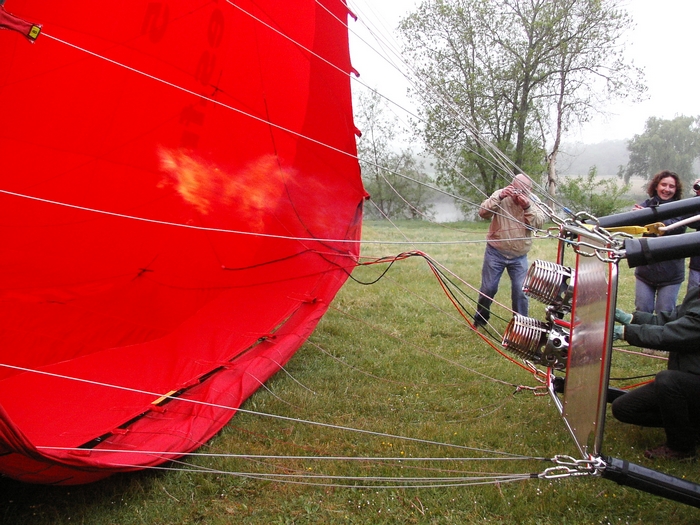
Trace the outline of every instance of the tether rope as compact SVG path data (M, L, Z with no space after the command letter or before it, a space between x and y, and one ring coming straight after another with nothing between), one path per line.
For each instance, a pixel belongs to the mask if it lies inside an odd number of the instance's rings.
M134 388L59 374L4 363L0 363L0 367L3 368L77 382L134 393L152 396L156 399L166 399L237 412L274 419L312 425L320 427L353 432L380 437L399 439L405 441L479 452L496 454L509 457L522 458L530 457L510 453L435 441L387 433L344 426L262 412L212 403Z

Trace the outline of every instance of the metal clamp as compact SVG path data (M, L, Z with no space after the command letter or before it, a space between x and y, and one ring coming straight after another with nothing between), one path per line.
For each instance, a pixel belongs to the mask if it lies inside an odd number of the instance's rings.
M599 457L591 457L587 459L578 460L570 456L562 455L558 455L550 460L558 466L545 469L538 477L546 479L553 479L578 476L583 476L600 475L605 466L604 461Z

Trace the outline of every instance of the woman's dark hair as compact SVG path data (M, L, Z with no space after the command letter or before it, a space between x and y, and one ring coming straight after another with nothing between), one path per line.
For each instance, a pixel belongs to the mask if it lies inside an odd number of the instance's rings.
M657 194L656 190L661 180L668 177L672 177L675 181L676 187L676 191L671 200L674 201L680 200L682 195L683 190L682 183L678 175L674 172L668 170L664 170L655 174L647 186L647 193L649 197L653 197Z

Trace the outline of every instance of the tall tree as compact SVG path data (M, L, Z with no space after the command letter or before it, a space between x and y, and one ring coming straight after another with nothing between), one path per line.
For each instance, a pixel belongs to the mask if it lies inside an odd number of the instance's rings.
M620 58L623 31L631 25L631 19L618 5L618 0L425 0L399 25L405 41L405 52L410 57L423 99L421 114L424 124L423 134L428 145L438 155L438 174L456 190L473 187L490 193L500 184L507 161L495 166L484 138L515 164L536 179L545 171L549 172L548 188L552 195L556 190L556 160L562 135L574 121L586 121L601 99L643 93L640 71Z
M679 116L670 120L651 117L645 122L645 129L643 133L635 136L628 143L627 148L630 152L629 162L619 173L627 183L632 176L640 176L649 179L660 170L667 169L678 173L682 180L689 185L697 177L694 173L693 165L700 156L700 117Z
M355 120L362 133L358 141L358 152L362 173L363 181L373 204L366 208L367 215L374 217L420 219L430 215L432 206L428 201L433 191L423 184L431 181L421 163L406 149L398 149L396 138L399 127L396 117L388 114L386 102L375 92L359 95L355 108Z
M552 64L558 64L546 82L544 99L547 103L545 111L547 125L542 126L544 139L548 143L547 166L547 184L550 195L555 195L558 179L556 168L562 137L572 124L584 124L607 103L615 99L640 100L646 91L642 72L623 57L625 31L633 25L630 16L613 0L592 2L577 0L561 0L545 4L552 10L548 16L551 21L552 33L558 41Z

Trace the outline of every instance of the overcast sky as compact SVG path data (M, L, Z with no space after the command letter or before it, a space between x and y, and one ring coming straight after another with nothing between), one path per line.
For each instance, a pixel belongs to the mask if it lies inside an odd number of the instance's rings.
M622 104L608 107L609 117L597 119L578 132L572 129L566 141L579 140L588 143L617 139L628 139L643 132L646 119L651 116L670 118L680 115L700 116L700 90L697 85L700 80L700 67L697 57L700 40L700 3L695 0L628 0L625 4L636 25L627 35L628 44L627 53L636 65L644 69L648 91L648 100L637 104ZM349 4L361 21L351 23L351 54L354 67L361 73L360 79L402 105L410 104L404 95L407 86L402 76L384 61L375 50L369 49L360 39L372 39L362 24L371 26L374 33L397 40L396 28L398 21L419 3L415 0L349 0Z

